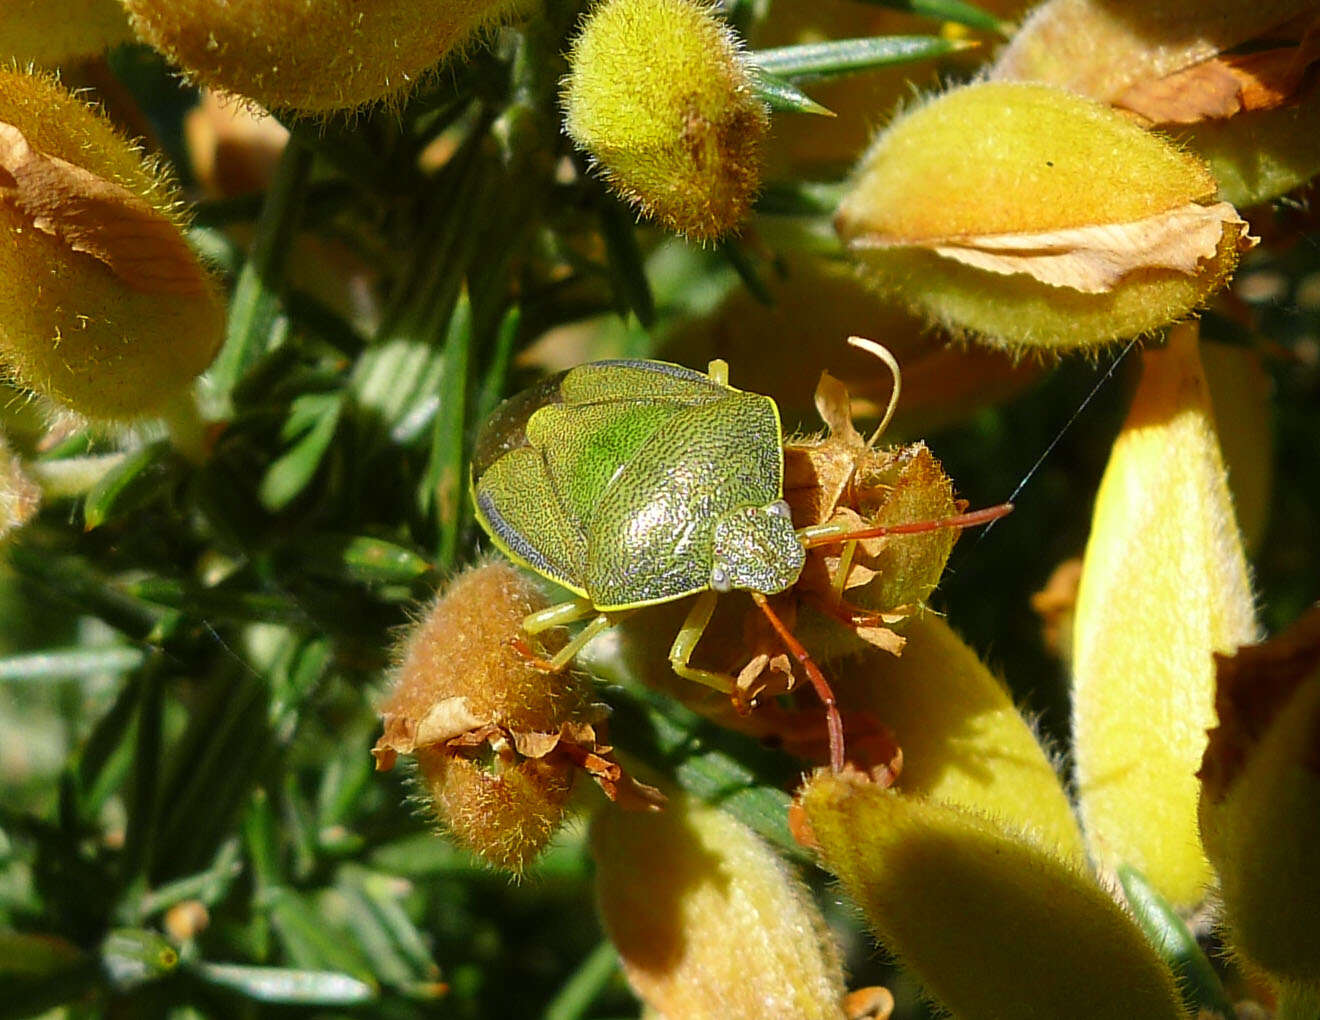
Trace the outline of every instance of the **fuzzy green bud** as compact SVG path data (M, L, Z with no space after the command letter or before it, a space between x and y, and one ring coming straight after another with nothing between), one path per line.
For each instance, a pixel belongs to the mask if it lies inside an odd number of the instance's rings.
M759 184L761 144L768 127L768 112L756 95L738 41L712 8L692 0L606 0L588 16L570 51L570 71L564 82L565 127L575 143L589 154L612 189L643 214L671 230L704 243L736 229L749 208Z
M1098 344L1151 331L1189 314L1225 283L1236 263L1245 225L1227 203L1214 203L1215 181L1202 162L1102 105L1050 86L984 82L948 92L895 121L867 153L836 216L836 228L873 282L951 329L973 334L1001 346L1058 350Z
M128 420L163 413L185 394L194 377L208 366L221 340L225 315L215 285L182 234L174 189L157 168L118 134L110 122L45 76L0 69L0 362L20 384L89 419Z
M1184 1017L1172 975L1131 920L1075 859L1067 860L972 811L885 790L853 773L835 775L820 771L806 785L800 801L824 862L863 911L873 932L953 1015L978 1020L1054 1020L1058 1018L1180 1020Z
M398 99L446 57L465 44L478 29L507 15L515 5L507 0L373 0L369 3L337 0L123 0L137 34L166 55L197 82L241 95L269 108L286 108L307 113L328 113Z
M1216 706L1220 724L1211 733L1201 771L1200 825L1207 852L1217 867L1226 928L1236 950L1286 984L1302 985L1320 994L1320 935L1315 924L1320 912L1320 609L1312 609L1292 628L1275 639L1219 658Z

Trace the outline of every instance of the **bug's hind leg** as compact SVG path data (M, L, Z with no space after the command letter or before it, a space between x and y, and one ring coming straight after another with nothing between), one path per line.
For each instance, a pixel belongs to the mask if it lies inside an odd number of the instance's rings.
M743 712L748 707L738 692L735 678L728 674L698 668L690 665L691 657L712 616L719 594L709 589L696 597L670 649L669 660L674 673L685 679L696 682L733 697L736 707Z
M530 664L547 672L557 673L563 670L586 644L613 624L614 620L604 614L598 614L590 623L570 639L568 643L550 659L541 658L520 638L514 638L514 646ZM522 630L529 635L535 635L551 628L578 621L596 612L595 608L587 599L575 599L551 606L527 616L522 623Z
M772 625L789 651L801 664L818 696L826 708L826 720L829 737L831 770L836 773L842 771L845 759L844 737L841 717L835 696L824 675L806 650L770 607L765 595L758 592L751 592L753 599Z

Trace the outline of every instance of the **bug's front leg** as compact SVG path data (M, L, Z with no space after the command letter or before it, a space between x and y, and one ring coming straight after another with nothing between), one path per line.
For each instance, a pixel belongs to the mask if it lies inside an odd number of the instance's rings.
M531 665L548 672L556 673L562 671L585 645L613 624L614 620L604 614L599 614L550 659L541 658L520 639L515 639L515 646ZM522 628L527 635L535 635L549 629L578 621L598 612L589 600L579 598L556 604L528 615L523 621Z
M685 679L699 683L731 696L737 709L741 712L750 708L737 687L736 679L731 675L690 666L690 660L696 646L709 623L718 598L718 593L709 589L696 597L670 649L669 660L674 673Z

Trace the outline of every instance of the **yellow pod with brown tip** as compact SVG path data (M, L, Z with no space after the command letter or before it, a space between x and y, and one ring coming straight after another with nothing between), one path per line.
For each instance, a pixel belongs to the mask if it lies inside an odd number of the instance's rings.
M1005 347L1061 350L1100 344L1148 332L1188 315L1224 284L1236 264L1245 226L1229 204L1214 201L1215 181L1202 162L1098 103L1044 84L980 83L950 91L901 117L880 135L863 160L836 215L835 227L871 281L947 327Z
M198 83L238 94L269 108L284 108L307 113L330 113L398 99L446 57L464 45L478 29L508 15L516 5L510 0L373 0L369 3L342 0L123 0L137 34L172 60Z
M132 36L125 13L118 0L0 0L0 62L22 67L30 63L45 67L53 67L70 61L97 55L109 47L130 41Z
M1226 933L1235 951L1285 985L1300 986L1320 996L1320 840L1320 609L1314 608L1283 635L1258 646L1248 646L1220 660L1216 704L1220 724L1212 733L1201 772L1200 825L1208 854L1216 867Z
M215 284L183 238L173 186L100 115L45 76L0 69L0 364L24 386L91 420L129 420L163 413L185 394L194 377L208 366L222 338L224 312Z
M1240 208L1272 199L1304 183L1320 170L1320 95L1304 73L1313 56L1304 50L1308 18L1315 18L1312 0L1268 0L1247 5L1234 0L1049 0L1034 11L991 69L991 80L1049 82L1110 104L1146 123L1173 132L1176 142L1207 161L1219 184L1218 197Z
M492 562L474 567L455 578L403 641L391 694L381 708L386 730L375 750L379 767L388 768L399 753L416 758L418 795L454 840L500 868L519 873L531 862L561 825L574 782L576 763L565 747L575 739L584 738L595 715L587 679L574 674L546 674L512 646L526 616L548 604L533 582L508 563Z
M814 775L799 797L822 859L865 914L871 930L954 1016L977 1020L1054 1020L1068 1016L1093 1020L1185 1020L1172 975L1130 918L1075 860L1067 860L972 811L885 790L853 774L835 775L821 771Z
M643 214L671 230L704 243L735 230L749 209L760 182L760 148L769 123L766 107L756 96L740 45L713 7L694 0L605 0L588 15L569 52L570 70L563 83L566 132L586 151L613 191Z
M1167 346L1143 353L1142 375L1127 419L1115 443L1097 496L1075 609L1073 667L1073 727L1077 793L1083 823L1094 857L1106 871L1130 863L1174 906L1187 909L1199 903L1212 876L1197 833L1198 767L1213 720L1214 655L1254 639L1256 631L1252 594L1193 325L1172 330Z
M1070 859L1082 861L1086 854L1071 803L1052 762L1032 728L1013 703L1007 688L941 617L929 612L916 616L900 628L905 642L899 656L871 649L835 669L834 685L844 711L863 711L884 722L904 754L896 785L900 791L973 810L1033 839L1039 845Z
M719 810L683 796L671 799L666 810L653 814L603 812L591 827L598 902L606 929L618 951L630 985L647 1006L664 1017L688 1020L843 1020L844 981L838 954L822 915L800 880L791 874L784 862L746 826Z
M1312 0L1260 0L1246 5L1239 0L1049 0L1035 9L1000 55L990 73L992 80L1048 82L1105 102L1118 100L1137 83L1188 67L1249 40L1313 6Z

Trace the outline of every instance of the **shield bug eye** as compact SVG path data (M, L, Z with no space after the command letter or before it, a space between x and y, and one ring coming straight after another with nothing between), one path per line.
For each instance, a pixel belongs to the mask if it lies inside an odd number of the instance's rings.
M791 512L789 506L785 500L778 500L766 506L766 512L771 515L783 518L787 520L791 519Z
M717 591L724 592L729 591L731 586L728 573L725 568L719 565L715 565L712 569L710 577L711 588Z

